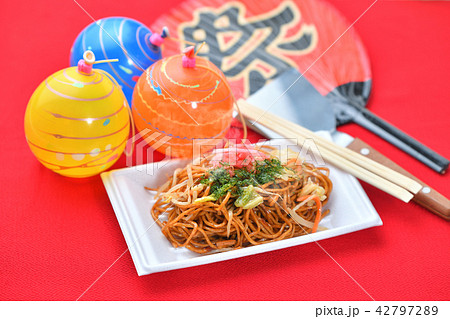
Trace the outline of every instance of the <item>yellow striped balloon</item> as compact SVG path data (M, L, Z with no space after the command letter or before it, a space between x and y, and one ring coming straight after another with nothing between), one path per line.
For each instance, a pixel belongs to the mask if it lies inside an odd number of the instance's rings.
M124 150L127 141L130 128L130 120L127 101L123 93L113 78L106 71L94 69L87 73L81 72L79 67L70 67L57 72L47 78L34 92L28 104L25 116L25 133L29 147L39 161L46 167L62 175L72 177L88 177L98 174L112 166L118 159Z

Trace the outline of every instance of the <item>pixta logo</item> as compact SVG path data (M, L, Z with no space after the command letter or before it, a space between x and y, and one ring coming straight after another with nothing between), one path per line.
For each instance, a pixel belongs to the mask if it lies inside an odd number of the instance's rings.
M136 170L144 172L149 175L153 175L156 170L160 169L170 162L167 160L173 159L170 144L171 137L146 129L145 129L129 139L127 145L134 146L134 154L126 157L126 167L135 167ZM238 153L242 153L242 150L249 150L255 147L247 141L232 139L225 140L221 139L194 139L192 142L193 157L189 159L180 160L180 164L185 165L190 163L194 165L200 165L203 160L215 152L215 160L227 162L230 166L236 164L237 159L243 160ZM270 151L271 155L278 158L284 164L295 159L295 163L300 166L304 161L312 163L316 166L324 166L325 163L313 138L304 140L300 145L295 138L288 139L283 138L268 140L260 140L255 144L261 147L267 146L266 150ZM164 151L164 156L161 161L161 155L157 156L158 160L155 164L155 154L162 145L167 146ZM216 151L226 146L228 149L226 153ZM149 143L158 140L151 147L147 147ZM250 151L247 156L252 156ZM252 160L251 157L246 160Z

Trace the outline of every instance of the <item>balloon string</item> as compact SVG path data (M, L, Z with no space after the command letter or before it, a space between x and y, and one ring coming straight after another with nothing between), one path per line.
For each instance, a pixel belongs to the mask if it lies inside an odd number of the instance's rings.
M195 58L205 44L205 41L203 41L197 50L194 55Z
M241 122L243 126L243 131L244 131L242 140L248 139L247 138L247 126L242 113L237 102L235 97L227 80L223 78L221 74L209 67L201 65L197 65L196 67L208 70L213 73L218 77L222 79L226 86L229 90L231 94L233 101L233 102L237 109L239 116Z
M170 36L166 38L169 39L176 41L177 42L178 42L186 44L193 45L195 46L196 44L197 43L185 40L180 39Z
M117 62L120 60L116 58L114 59L108 59L96 61L93 63L91 64L107 63L113 62Z

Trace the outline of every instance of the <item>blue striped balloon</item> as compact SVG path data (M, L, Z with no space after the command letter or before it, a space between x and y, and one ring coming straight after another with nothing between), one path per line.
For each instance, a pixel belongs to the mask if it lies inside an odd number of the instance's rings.
M152 64L161 58L161 48L151 43L150 40L152 33L149 28L137 21L129 18L121 17L109 17L94 22L87 26L77 37L72 47L70 57L70 66L76 66L79 60L83 58L83 53L87 50L93 51L97 60L118 58L119 62L104 63L94 65L94 68L103 69L113 76L117 81L121 87L128 101L130 106L134 87L141 74ZM164 30L162 37L167 36Z

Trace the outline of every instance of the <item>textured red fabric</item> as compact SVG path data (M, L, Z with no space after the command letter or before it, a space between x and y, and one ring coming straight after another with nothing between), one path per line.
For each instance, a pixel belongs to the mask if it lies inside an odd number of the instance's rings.
M37 162L28 148L23 131L23 118L27 103L33 91L47 75L68 66L70 47L78 32L92 20L74 2L53 0L29 2L5 1L1 3L0 22L2 33L1 68L0 184L0 300L75 300L109 267L108 271L82 296L83 300L369 300L369 296L326 254L314 243L258 255L208 265L138 277L100 177L77 180L62 177L46 169ZM378 1L355 25L371 57L373 76L373 92L368 106L373 111L448 158L450 154L449 142L450 94L448 79L450 68L448 32L450 25L450 3L442 1ZM403 203L364 183L364 187L385 225L319 242L323 247L375 300L448 300L450 227L448 223L416 205ZM80 4L95 18L118 15L132 17L149 25L160 15L178 4L177 0L155 1L94 1L80 0ZM360 127L349 125L341 129L364 140L397 162L446 196L450 196L450 175L441 176ZM354 21L373 1L331 1L350 21ZM126 164L123 156L113 168L120 168ZM251 133L251 140L257 139L258 135ZM232 128L231 137L239 134Z

